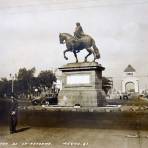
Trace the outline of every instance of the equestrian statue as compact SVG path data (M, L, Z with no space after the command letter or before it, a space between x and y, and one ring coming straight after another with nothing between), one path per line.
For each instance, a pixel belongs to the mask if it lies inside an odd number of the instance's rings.
M100 55L99 50L96 45L95 42L95 41L91 36L84 34L83 30L80 24L81 23L76 23L76 27L75 29L74 36L71 35L67 33L60 33L59 36L60 43L63 44L65 43L66 44L66 48L68 48L62 53L64 53L64 57L67 61L68 59L67 55L66 57L66 52L73 52L76 59L76 63L78 62L77 53L79 53L81 50L86 49L88 51L88 55L86 55L84 62L87 62L87 59L92 53L94 57L94 60L93 60L95 63L95 60L100 58Z

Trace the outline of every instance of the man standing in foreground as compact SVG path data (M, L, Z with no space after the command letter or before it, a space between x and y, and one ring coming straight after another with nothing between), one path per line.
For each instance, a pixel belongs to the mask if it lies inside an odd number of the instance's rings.
M14 96L13 94L11 97L10 107L9 118L9 123L10 133L12 134L16 132L17 120L18 105L18 103L15 97Z

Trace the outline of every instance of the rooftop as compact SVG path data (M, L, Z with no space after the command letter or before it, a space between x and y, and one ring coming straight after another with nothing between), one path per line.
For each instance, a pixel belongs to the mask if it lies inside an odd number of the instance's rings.
M135 72L136 70L130 65L129 65L125 68L124 72Z

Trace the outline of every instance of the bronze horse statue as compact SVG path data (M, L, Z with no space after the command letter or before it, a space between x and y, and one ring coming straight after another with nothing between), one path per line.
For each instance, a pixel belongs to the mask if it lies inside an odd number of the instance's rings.
M60 33L59 36L60 43L62 44L66 43L66 45L67 49L65 50L64 50L63 54L64 52L64 57L67 61L68 59L68 57L66 57L66 52L73 52L76 59L76 63L78 62L77 53L81 51L80 50L86 49L88 52L88 54L85 58L84 62L87 62L88 55L89 56L92 54L94 55L94 60L93 60L95 63L95 60L100 58L100 54L98 49L93 38L88 35L84 35L79 39L77 39L73 36L67 33Z

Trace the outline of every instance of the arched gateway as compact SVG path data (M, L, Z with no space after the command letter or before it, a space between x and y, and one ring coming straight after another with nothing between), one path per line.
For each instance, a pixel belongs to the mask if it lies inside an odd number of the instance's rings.
M122 81L122 92L125 93L138 93L139 91L139 81L135 76L135 72L136 72L134 68L130 65L129 64L125 70L124 69L125 76L123 80Z

